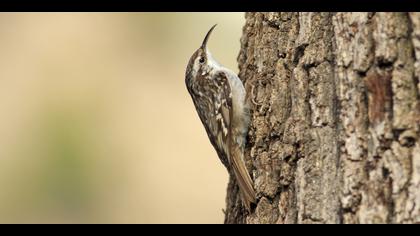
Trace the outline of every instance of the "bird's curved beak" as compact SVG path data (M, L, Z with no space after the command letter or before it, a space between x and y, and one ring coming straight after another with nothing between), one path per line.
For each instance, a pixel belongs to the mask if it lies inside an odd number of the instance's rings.
M213 30L217 25L216 23L214 26L212 26L206 35L201 46L202 49L205 50L206 50L207 43L211 33Z

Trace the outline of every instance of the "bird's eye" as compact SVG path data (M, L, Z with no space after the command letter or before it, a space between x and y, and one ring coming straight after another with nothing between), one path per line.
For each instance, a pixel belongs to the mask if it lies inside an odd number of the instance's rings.
M205 58L203 57L202 56L199 60L200 63L204 63L205 62Z

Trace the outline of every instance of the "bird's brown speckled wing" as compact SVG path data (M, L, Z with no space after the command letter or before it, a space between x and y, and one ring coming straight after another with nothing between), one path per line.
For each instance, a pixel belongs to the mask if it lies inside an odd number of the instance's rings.
M245 165L244 160L244 147L243 143L239 143L235 140L233 140L234 135L232 129L233 124L230 122L234 122L232 116L233 112L231 88L230 87L227 76L224 72L218 72L214 78L214 82L219 85L221 98L222 96L220 107L217 107L217 114L223 114L217 119L217 124L224 132L222 132L222 137L217 139L217 145L221 146L227 143L228 147L227 155L229 164L230 171L233 171L240 189L245 205L249 211L250 208L250 203L254 203L257 200L253 186L253 182ZM227 132L226 132L225 127L227 128ZM226 147L224 147L225 151Z

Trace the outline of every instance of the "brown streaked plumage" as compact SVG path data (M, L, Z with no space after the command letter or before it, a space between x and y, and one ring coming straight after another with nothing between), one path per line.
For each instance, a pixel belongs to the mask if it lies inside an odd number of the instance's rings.
M253 185L253 182L245 165L244 158L244 151L250 120L249 108L245 100L245 90L243 85L237 75L228 69L222 66L214 60L207 48L207 43L211 33L216 25L214 25L207 33L200 48L198 48L190 58L186 71L186 86L191 96L200 119L204 126L208 136L220 159L230 173L234 174L240 189L245 208L250 212L251 204L256 202L256 196Z

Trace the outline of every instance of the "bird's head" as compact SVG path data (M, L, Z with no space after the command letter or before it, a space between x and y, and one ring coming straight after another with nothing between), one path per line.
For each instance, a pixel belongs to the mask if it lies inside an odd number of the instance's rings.
M186 81L187 85L197 78L201 76L205 76L213 70L218 64L212 57L207 47L207 43L211 34L213 30L217 24L213 25L206 35L200 47L195 51L191 57L187 66L186 73Z

